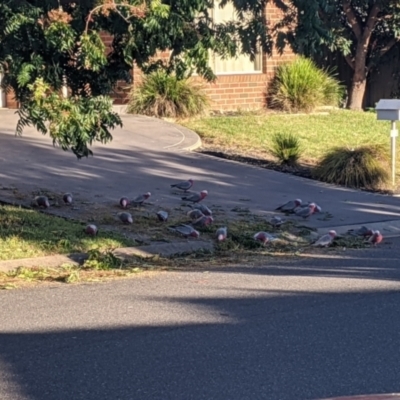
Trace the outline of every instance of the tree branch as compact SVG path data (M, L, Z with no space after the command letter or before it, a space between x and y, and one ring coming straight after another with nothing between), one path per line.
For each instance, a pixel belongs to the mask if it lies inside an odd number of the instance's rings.
M400 38L392 38L385 46L380 49L376 57L376 58L380 58L384 56L390 49L398 43L400 42ZM375 64L373 60L374 59L371 59L367 66L367 71L370 71L371 69Z
M372 8L368 16L367 22L363 32L362 39L364 43L368 44L369 41L377 21L377 16L380 11L380 9L377 3L375 3Z
M348 64L352 69L353 71L355 68L355 63L351 55L350 56L349 54L344 56L345 59Z
M362 34L362 28L352 7L351 4L350 0L344 0L343 3L343 9L346 15L347 19L350 24L353 31L358 41L359 39L360 41Z

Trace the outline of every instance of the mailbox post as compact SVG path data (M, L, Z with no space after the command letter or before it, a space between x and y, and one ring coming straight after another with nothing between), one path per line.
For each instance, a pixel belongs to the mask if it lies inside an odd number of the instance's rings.
M398 135L398 131L396 128L396 121L400 120L400 99L381 99L377 104L376 108L377 112L377 119L391 121L391 129L390 133L391 143L391 164L392 180L392 184L395 185L396 163L396 138Z

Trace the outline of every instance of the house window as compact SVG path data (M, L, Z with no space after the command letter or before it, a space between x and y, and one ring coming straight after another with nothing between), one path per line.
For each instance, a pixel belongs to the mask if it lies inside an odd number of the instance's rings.
M262 54L260 50L253 61L250 60L250 56L243 54L238 54L232 58L222 59L219 55L213 54L210 57L210 65L215 74L221 75L226 74L237 74L262 73ZM238 20L233 4L229 2L222 9L219 5L219 1L215 1L212 13L213 21L218 24L234 20Z

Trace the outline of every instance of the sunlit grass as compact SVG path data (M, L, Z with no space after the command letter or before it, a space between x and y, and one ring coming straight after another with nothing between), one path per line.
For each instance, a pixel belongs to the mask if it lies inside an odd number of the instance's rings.
M90 237L84 234L83 229L83 225L77 222L68 221L64 219L48 215L32 210L10 206L0 206L0 260L7 260L45 256L55 254L65 254L77 252L85 252L89 250L96 249L104 250L127 246L134 245L134 241L112 232L100 231L97 237Z
M292 134L298 137L304 150L302 161L314 164L327 152L333 148L342 146L351 148L366 145L383 145L389 152L390 139L389 135L390 129L390 122L376 121L376 114L372 112L354 112L346 110L337 110L322 115L318 114L299 115L283 114L251 113L235 116L212 116L184 121L182 124L198 133L201 137L205 147L228 151L244 155L274 160L270 150L273 144L272 139L275 134L280 133Z

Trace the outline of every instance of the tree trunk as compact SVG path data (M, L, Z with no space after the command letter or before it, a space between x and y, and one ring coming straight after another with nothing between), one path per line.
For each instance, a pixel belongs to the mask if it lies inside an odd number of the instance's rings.
M366 90L367 82L367 59L368 47L371 34L371 30L365 29L362 36L359 40L357 46L354 61L354 71L351 88L349 94L347 108L354 110L361 111L363 108L363 102Z
M364 67L363 73L355 71L353 77L348 99L347 108L351 110L361 111L363 108L363 103L366 90L367 82L367 75Z

